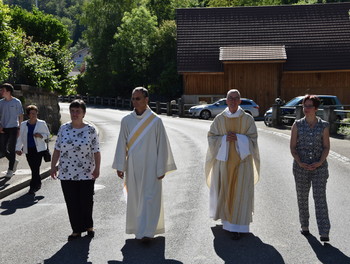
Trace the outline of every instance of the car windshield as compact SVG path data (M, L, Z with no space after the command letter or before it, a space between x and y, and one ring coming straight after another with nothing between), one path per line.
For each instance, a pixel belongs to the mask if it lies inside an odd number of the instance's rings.
M224 100L221 99L221 100L216 101L214 104L222 105L226 105L226 99Z
M299 104L301 104L301 102L302 98L298 97L296 97L286 103L284 106L295 106Z

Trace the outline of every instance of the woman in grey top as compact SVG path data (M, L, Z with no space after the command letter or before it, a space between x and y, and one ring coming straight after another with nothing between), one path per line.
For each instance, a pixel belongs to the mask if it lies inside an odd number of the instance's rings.
M326 159L330 150L329 129L329 123L316 116L320 101L318 97L314 95L306 95L303 101L303 110L305 117L299 120L296 120L292 127L290 146L291 152L294 159L293 168L293 173L295 178L300 221L301 225L301 233L304 235L309 235L309 213L308 198L311 185L312 185L314 202L315 202L316 218L321 242L329 242L330 223L326 198L326 187L328 176L328 165Z

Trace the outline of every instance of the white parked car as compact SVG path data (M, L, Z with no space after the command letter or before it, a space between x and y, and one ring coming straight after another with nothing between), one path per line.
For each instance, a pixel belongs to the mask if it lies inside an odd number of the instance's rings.
M212 117L214 117L218 114L222 112L227 106L226 102L226 98L223 98L211 104L206 104L194 106L189 109L189 111L190 115L194 117L198 117L206 120ZM259 115L259 107L253 100L245 98L241 98L241 102L240 107L246 112L254 117L258 117Z

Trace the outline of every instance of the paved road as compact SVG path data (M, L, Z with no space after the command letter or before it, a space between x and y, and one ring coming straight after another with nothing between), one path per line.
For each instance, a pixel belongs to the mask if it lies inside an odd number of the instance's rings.
M207 147L206 135L211 121L162 116L173 150L178 169L164 178L164 193L166 233L158 238L151 246L145 247L135 242L132 235L125 235L125 203L122 191L122 183L111 168L112 161L121 118L128 112L102 108L89 108L86 118L97 126L100 131L102 156L102 172L96 186L94 213L96 236L92 241L85 238L71 243L66 242L67 235L71 232L63 198L58 181L48 179L44 181L43 187L33 200L29 199L24 190L0 200L0 224L2 228L0 244L0 263L106 263L110 264L123 263L194 263L202 264L223 263L350 263L350 232L347 227L350 217L348 188L350 184L348 175L349 159L349 141L332 140L332 146L340 145L336 152L334 147L329 159L331 177L328 186L328 197L332 224L331 243L325 247L318 240L315 218L311 203L311 236L307 239L299 234L295 189L291 169L292 161L289 152L289 130L278 130L265 127L262 121L257 122L261 157L261 180L256 186L255 209L254 221L251 227L251 234L238 241L233 241L221 228L220 223L208 219L208 190L203 176L204 158ZM62 104L62 112L67 111L67 104Z

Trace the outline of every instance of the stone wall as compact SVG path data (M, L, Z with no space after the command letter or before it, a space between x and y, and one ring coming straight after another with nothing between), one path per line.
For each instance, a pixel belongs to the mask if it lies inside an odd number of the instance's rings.
M15 90L14 92L14 96L21 100L24 109L31 104L35 105L39 108L38 118L46 121L50 131L53 134L57 134L59 128L61 124L60 108L58 102L58 97L56 93L44 91L43 89L27 85L14 85ZM29 119L24 113L24 120Z

